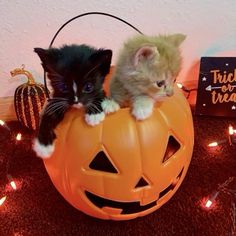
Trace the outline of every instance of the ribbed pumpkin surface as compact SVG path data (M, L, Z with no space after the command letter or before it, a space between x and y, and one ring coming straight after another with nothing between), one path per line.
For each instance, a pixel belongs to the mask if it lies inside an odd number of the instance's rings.
M43 85L41 84L30 85L26 83L21 85L16 89L14 98L15 108L16 114L19 121L25 126L30 129L34 130L38 127L39 123L39 115L41 111L46 100L45 90Z

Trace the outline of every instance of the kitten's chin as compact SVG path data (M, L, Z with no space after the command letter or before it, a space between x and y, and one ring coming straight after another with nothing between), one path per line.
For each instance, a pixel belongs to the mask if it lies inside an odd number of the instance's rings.
M158 95L151 97L156 101L161 101L161 102L165 100L168 96L164 95Z
M71 106L77 109L79 109L83 107L83 104L81 103L76 103L78 104L74 104Z

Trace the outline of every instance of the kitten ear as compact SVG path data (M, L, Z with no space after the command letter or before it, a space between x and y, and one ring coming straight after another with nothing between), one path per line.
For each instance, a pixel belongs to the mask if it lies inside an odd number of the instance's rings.
M54 65L57 60L57 54L58 54L56 49L52 49L48 50L41 48L34 48L34 52L36 52L41 60L42 64L43 67L46 72L51 72L55 71Z
M34 52L38 54L39 58L41 59L42 65L45 71L49 72L48 65L47 67L48 61L48 51L42 48L34 48Z
M36 52L40 58L42 62L45 61L47 50L46 50L42 48L34 48L34 52Z
M172 34L174 35L170 35L169 34L168 39L174 46L179 47L184 40L185 40L186 36L187 35L181 34Z
M134 66L138 66L141 62L146 61L152 62L154 58L156 58L159 54L159 53L156 47L155 46L151 46L147 45L145 46L144 46L138 49L134 56L133 62Z
M107 75L109 73L110 67L112 56L112 50L106 49L108 50L99 49L101 50L99 50L93 54L92 55L90 58L94 64L98 64L100 66L98 66L103 76Z

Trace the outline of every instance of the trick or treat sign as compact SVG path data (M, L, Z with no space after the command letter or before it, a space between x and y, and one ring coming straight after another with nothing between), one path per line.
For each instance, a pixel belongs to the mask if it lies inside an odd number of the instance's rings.
M236 117L236 57L201 57L200 68L198 87L196 107L195 113L199 115L220 116L232 117Z

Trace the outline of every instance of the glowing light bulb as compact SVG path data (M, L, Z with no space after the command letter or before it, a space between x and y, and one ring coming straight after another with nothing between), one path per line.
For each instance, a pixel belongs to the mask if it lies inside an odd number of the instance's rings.
M16 184L11 175L8 174L7 177L8 181L9 179L10 185L15 191L17 188Z
M230 124L228 129L229 137L229 141L230 145L235 144L236 144L236 130L232 128L234 127L231 125Z
M216 199L219 193L219 191L215 191L211 196L206 199L206 198L203 200L202 205L203 208L208 210L214 208L214 207L216 204Z
M232 126L233 125L229 125L228 131L229 133L229 135L233 135L234 134L234 130Z
M15 190L17 189L16 185L17 184L13 181L10 182L11 187Z
M184 86L180 83L176 83L176 84L181 90L183 87Z
M18 141L22 140L22 134L20 133L18 133L16 137L17 142Z
M6 199L6 196L5 196L1 198L0 201L0 206L2 206Z
M221 144L225 143L227 140L228 139L224 139L219 141L215 141L213 142L208 144L208 147L217 147Z
M206 205L205 203L205 207L210 208L211 207L213 202L211 200L207 200Z
M3 120L0 120L0 125L5 127L6 128L10 131L10 129L7 125Z
M209 144L208 143L208 147L214 147L218 146L218 142L213 142Z

